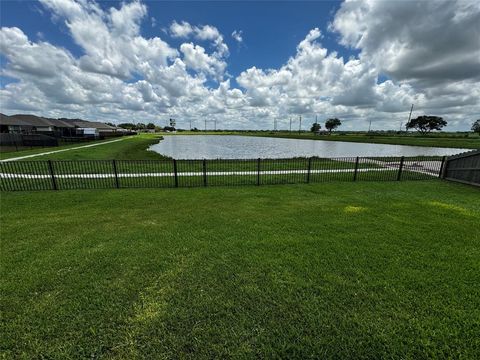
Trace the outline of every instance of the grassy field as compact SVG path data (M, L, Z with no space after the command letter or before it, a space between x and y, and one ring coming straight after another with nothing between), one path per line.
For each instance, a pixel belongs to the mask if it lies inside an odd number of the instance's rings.
M424 182L401 182L335 183L310 185L164 190L95 190L1 194L1 350L3 358L108 358L112 359L159 358L373 358L477 358L480 353L480 234L480 192L476 188L433 180Z
M153 151L147 151L147 148L151 145L158 143L160 135L148 134L135 135L137 136L126 137L122 140L117 142L91 147L40 156L30 158L24 160L83 160L87 159L92 160L108 159L127 160L154 160L165 159L165 157ZM86 144L79 144L56 147L44 148L5 153L0 153L0 159L6 159L64 149L69 149L80 146L93 144L90 143ZM99 142L100 143L113 140L112 139Z
M416 134L400 135L369 135L365 133L353 133L349 134L341 133L334 133L331 135L323 135L319 136L308 132L299 133L291 132L253 132L251 133L242 133L242 135L287 138L309 139L331 141L340 141L366 143L372 143L391 144L435 147L458 148L476 149L480 148L480 136L473 134L469 134L467 138L463 135L461 136L452 133L448 134L437 133L426 136L420 136Z

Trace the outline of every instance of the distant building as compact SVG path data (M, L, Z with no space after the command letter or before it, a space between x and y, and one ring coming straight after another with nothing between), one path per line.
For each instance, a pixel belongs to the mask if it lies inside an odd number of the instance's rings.
M323 129L318 129L320 130L315 131L315 135L328 135L328 131Z
M76 128L76 132L77 136L95 137L104 136L109 136L116 132L117 132L117 128L104 123L98 122L93 122L82 120L73 120L72 122Z
M0 113L0 133L27 133L32 132L33 126L27 122L17 118L13 116L8 116Z
M47 118L26 114L19 114L11 116L0 114L0 132L5 133L13 133L32 134L34 133L48 135L54 137L90 137L111 136L117 132L117 128L100 122L95 122L78 119L55 119Z

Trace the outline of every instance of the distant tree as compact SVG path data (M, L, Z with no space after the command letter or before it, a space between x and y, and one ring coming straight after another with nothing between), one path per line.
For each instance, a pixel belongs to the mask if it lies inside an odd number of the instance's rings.
M422 134L426 134L433 130L441 130L447 123L442 117L434 116L429 116L423 115L411 120L406 124L406 128L409 129L414 128Z
M331 118L327 120L326 120L325 124L325 128L330 132L331 132L341 125L341 121L337 118Z
M166 126L162 129L165 131L174 131L176 130L175 127L170 126Z
M471 130L476 133L480 134L480 119L476 120L472 125Z
M152 123L148 123L146 126L147 129L155 129L155 124Z
M138 130L145 129L145 124L141 123L137 123L136 126L136 127Z
M119 127L130 130L136 130L137 128L135 124L131 123L122 123L117 126Z
M106 122L106 124L110 126L115 127L116 125L110 122Z
M318 123L313 123L310 130L311 132L315 133L319 131L320 131L321 127L322 126Z

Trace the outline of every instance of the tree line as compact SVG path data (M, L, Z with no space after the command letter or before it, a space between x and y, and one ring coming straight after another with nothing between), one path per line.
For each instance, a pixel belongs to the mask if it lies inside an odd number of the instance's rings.
M415 129L423 135L427 134L434 130L440 130L447 125L447 121L442 118L443 117L422 115L416 118L409 120L406 125L407 130L411 129ZM341 121L337 118L330 118L325 121L325 127L328 131L330 133L341 125ZM476 133L480 133L480 119L475 121L472 125L471 130ZM321 125L317 122L312 124L310 131L314 133L317 133L321 131Z
M434 130L440 130L447 125L447 121L442 118L443 117L422 115L407 122L406 127L407 130L414 129L423 135L427 134ZM153 130L162 131L160 130L174 131L176 127L170 126L160 127L151 122L146 124L142 123L123 123L116 125L116 126L133 131L149 130ZM330 133L343 124L339 118L330 118L325 121L324 126L326 130ZM321 123L316 122L311 125L310 131L314 133L319 133L322 128ZM480 134L480 118L472 124L471 129L474 132ZM115 125L111 123L106 123L114 127ZM199 131L196 127L193 131Z
M156 124L149 122L151 123L146 124L142 123L121 123L117 125L118 127L134 131L139 130L143 130L147 129L151 130L159 128L159 127L155 125ZM112 125L114 124L111 124L107 123L107 124Z

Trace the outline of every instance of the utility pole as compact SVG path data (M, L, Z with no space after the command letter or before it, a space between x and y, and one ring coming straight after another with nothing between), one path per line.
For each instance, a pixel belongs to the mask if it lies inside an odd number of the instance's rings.
M190 117L190 130L192 130L192 121Z
M402 130L403 122L400 122L400 126L399 130L401 133Z
M299 119L299 135L301 132L301 127L302 121L302 117L300 114Z
M409 115L407 124L410 122L413 109L414 105L413 103L411 106L411 107ZM408 131L408 129L405 130Z
M207 131L207 120L205 117L205 131Z
M368 130L369 134L371 130L371 122L373 121L369 120L369 126Z
M214 122L214 129L216 132L217 124L217 119L215 119Z
M289 130L291 133L292 129L292 119L290 116L290 126Z

